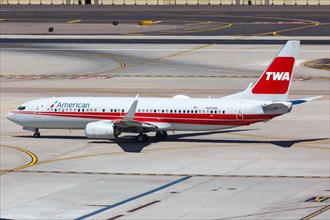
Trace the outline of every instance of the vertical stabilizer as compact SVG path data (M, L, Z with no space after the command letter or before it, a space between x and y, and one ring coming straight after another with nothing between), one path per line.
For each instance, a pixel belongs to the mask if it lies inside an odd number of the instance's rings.
M240 98L256 100L282 101L287 101L288 96L291 82L292 81L294 65L296 58L297 58L300 41L288 41L284 47L281 50L259 78L252 86L250 86L244 91L240 93L229 96L229 97L234 98Z

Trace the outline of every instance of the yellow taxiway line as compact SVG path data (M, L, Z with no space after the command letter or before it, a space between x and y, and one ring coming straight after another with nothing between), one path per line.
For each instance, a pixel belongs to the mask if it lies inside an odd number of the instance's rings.
M37 156L33 153L29 151L22 148L17 147L13 146L6 145L0 144L1 147L3 147L20 151L30 156L31 157L31 161L27 164L23 165L8 171L2 171L0 174L1 175L5 174L9 172L22 170L22 169L32 166L36 164L38 160Z
M72 20L67 22L68 24L81 22L83 20Z
M326 211L330 209L330 205L329 205L325 207L307 216L301 219L302 220L308 220Z

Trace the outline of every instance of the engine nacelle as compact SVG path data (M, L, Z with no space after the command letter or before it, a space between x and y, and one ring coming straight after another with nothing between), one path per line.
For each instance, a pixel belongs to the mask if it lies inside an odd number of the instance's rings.
M118 137L119 133L118 129L115 127L113 123L109 122L100 121L98 122L92 122L87 124L85 129L85 133L88 138L93 139L114 139Z

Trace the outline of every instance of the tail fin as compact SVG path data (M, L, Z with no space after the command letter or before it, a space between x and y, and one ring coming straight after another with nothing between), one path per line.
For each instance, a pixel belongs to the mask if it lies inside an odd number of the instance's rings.
M281 101L287 101L290 85L292 79L295 60L298 54L299 44L300 46L300 41L288 41L271 63L255 83L247 88L246 90L240 93L229 96L232 98L240 98L258 100Z

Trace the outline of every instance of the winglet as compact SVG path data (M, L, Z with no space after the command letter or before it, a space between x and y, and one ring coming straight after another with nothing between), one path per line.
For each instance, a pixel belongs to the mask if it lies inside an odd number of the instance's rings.
M138 102L138 100L135 100L129 109L126 115L123 120L124 121L133 121L137 106Z
M302 99L296 100L294 100L288 101L292 103L292 105L296 105L305 103L306 102L314 100L323 97L321 96L317 96L313 97L310 97Z

